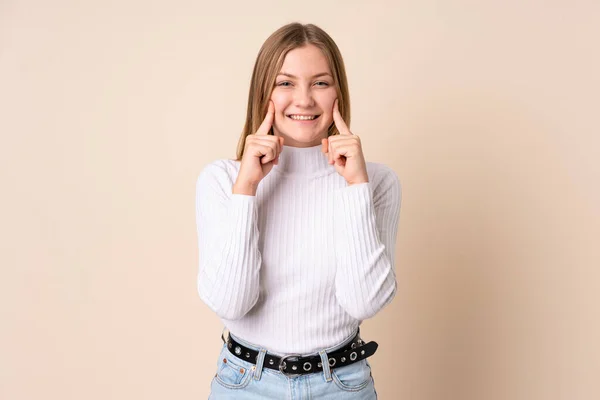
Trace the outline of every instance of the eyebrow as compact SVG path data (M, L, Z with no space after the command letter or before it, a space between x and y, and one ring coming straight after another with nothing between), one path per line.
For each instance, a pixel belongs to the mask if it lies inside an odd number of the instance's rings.
M323 72L313 76L312 78L315 78L323 76L328 76L333 77L327 72ZM288 77L297 79L298 77L288 73L284 72L281 72L277 75L283 75Z

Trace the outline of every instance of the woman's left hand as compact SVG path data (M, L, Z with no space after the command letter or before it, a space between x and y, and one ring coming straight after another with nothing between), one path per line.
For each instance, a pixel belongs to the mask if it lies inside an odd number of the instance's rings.
M367 170L360 140L358 136L351 133L341 116L338 106L338 99L336 99L333 108L333 116L334 122L340 134L331 136L322 140L322 152L328 156L329 160L329 164L334 164L336 170L346 181L350 185L368 182Z

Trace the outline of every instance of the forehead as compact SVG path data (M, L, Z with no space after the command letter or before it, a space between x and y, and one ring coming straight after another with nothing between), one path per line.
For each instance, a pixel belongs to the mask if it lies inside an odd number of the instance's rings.
M284 72L298 76L311 76L319 73L326 72L331 73L327 59L319 48L313 45L308 45L290 50L286 55L280 72Z

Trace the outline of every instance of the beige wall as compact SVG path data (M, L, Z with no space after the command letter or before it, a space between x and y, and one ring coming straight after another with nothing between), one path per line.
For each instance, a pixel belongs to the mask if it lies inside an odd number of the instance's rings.
M600 8L598 1L374 1L237 2L153 1L5 1L0 2L0 175L2 191L0 213L0 399L206 399L221 345L219 320L196 295L195 178L204 165L217 158L232 158L245 113L247 91L253 62L260 45L273 30L290 21L313 22L327 30L339 45L347 63L353 109L353 131L361 136L367 160L386 163L397 171L404 186L397 249L398 296L388 308L363 324L364 337L381 345L371 362L380 399L441 400L572 400L600 398L600 252L600 122L600 57L598 51Z

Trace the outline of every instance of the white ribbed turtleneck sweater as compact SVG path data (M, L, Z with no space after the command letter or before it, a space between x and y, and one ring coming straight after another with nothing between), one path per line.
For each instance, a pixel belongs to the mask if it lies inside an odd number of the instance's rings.
M227 329L236 336L280 355L295 353L305 355L338 344L352 334L362 321L372 317L393 299L397 288L394 267L394 250L400 211L401 187L396 173L384 164L367 162L368 183L348 185L318 146L304 148L284 146L278 163L260 183L255 196L231 193L239 171L240 161L222 159L209 163L198 176L196 190L196 216L199 250L198 291L201 298L221 319Z

